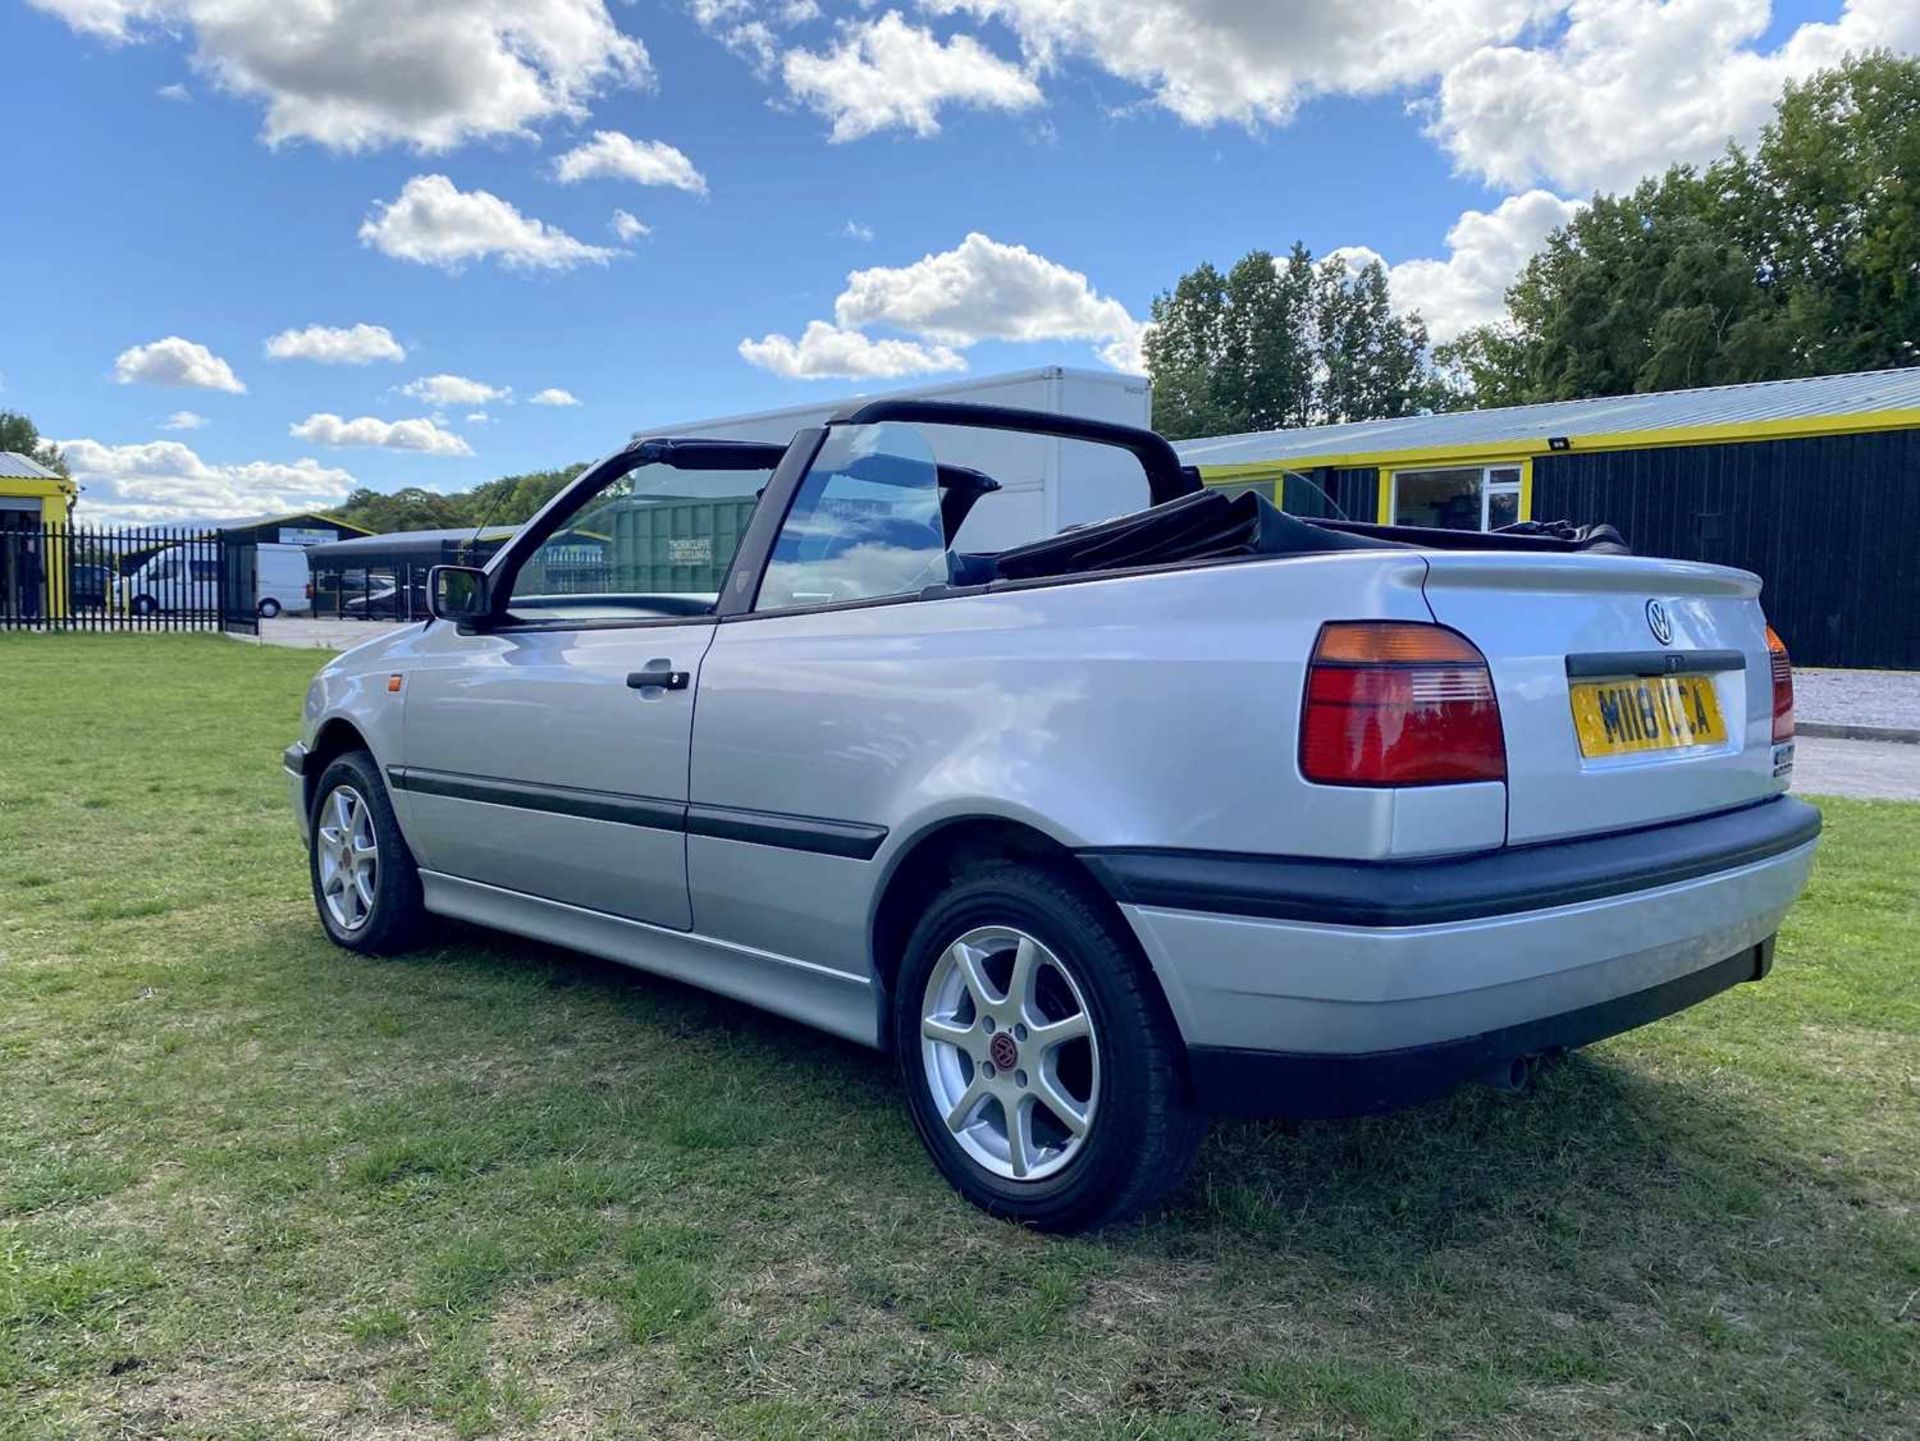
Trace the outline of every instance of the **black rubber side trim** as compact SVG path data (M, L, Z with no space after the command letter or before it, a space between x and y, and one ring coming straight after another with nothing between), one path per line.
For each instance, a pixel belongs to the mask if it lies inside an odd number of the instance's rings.
M1327 1054L1198 1047L1188 1049L1189 1074L1197 1105L1214 1114L1281 1116L1300 1118L1354 1116L1411 1105L1444 1095L1466 1080L1502 1075L1519 1058L1586 1045L1678 1012L1740 983L1762 979L1771 969L1774 941L1770 939L1711 966L1654 987L1560 1015L1422 1047L1370 1053Z
M732 840L786 849L871 860L888 833L885 827L831 819L708 805L689 805L677 801L594 790L491 778L395 765L386 770L390 784L398 790Z
M687 825L690 834L863 860L870 860L888 835L886 827L862 823L719 806L697 804L688 808Z
M1569 654L1564 662L1569 679L1627 676L1657 676L1686 673L1713 673L1745 669L1746 659L1741 651L1728 650L1654 651L1612 651Z
M311 753L303 743L294 743L283 750L283 769L292 774L303 776L307 775Z
M1806 844L1821 833L1821 812L1794 797L1779 796L1742 809L1659 826L1428 861L1358 862L1186 850L1123 848L1081 851L1080 856L1117 902L1252 917L1368 927L1408 926L1488 917L1571 904L1676 883L1764 860Z
M483 777L412 767L392 766L387 771L389 782L396 789L419 793L664 830L685 830L687 806L682 802L580 788L556 786Z

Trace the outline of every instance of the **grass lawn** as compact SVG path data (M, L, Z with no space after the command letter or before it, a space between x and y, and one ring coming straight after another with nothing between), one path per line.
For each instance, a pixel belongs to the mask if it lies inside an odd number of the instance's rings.
M1149 1222L1077 1241L1046 1240L988 1220L957 1201L920 1155L884 1059L724 1001L556 950L449 927L436 950L375 962L330 948L314 920L278 763L317 657L201 637L44 637L0 635L0 1435L432 1435L1306 1437L1901 1437L1920 1432L1920 806L1834 801L1814 888L1786 925L1773 978L1566 1061L1523 1098L1476 1091L1409 1113L1352 1124L1218 1126L1192 1186Z

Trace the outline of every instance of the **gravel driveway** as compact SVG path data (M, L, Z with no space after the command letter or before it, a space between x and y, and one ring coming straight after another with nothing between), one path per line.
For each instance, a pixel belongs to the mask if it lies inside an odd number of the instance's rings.
M1796 668L1794 675L1796 721L1801 725L1842 726L1895 730L1920 735L1920 672Z

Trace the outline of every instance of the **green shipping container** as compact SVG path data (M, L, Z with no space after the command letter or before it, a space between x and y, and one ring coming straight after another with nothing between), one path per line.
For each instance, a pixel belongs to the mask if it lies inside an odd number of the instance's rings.
M616 512L608 545L609 589L629 593L718 592L756 502L749 498L650 500L647 504Z

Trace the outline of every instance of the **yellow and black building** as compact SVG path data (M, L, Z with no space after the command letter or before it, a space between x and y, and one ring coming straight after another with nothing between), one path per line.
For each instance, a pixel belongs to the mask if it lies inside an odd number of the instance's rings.
M78 494L77 484L18 452L0 452L0 616L10 620L37 618L60 604L65 590L64 559L58 547L49 547L45 541L50 530L66 525Z
M1175 447L1211 486L1257 490L1294 513L1485 531L1525 518L1614 524L1638 553L1727 564L1757 572L1767 583L1763 603L1798 664L1920 669L1920 368L1914 368L1343 424L1185 441Z

